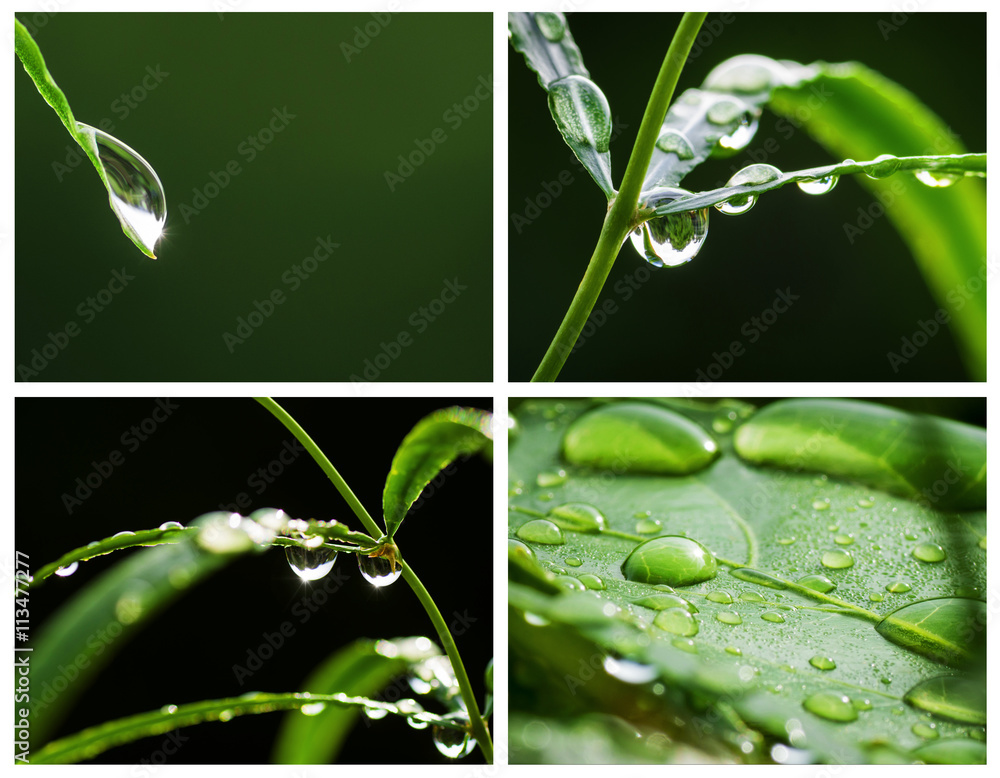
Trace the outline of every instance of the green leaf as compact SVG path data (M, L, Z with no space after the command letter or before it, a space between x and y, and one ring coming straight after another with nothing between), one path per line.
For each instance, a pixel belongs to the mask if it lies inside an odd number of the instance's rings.
M928 722L941 740L978 738L976 718L986 710L967 690L984 679L983 625L966 610L971 600L980 608L986 582L985 511L946 512L857 483L836 472L808 472L748 465L734 453L733 438L768 413L732 403L694 404L688 401L649 401L649 407L666 407L713 432L722 456L688 475L648 474L568 464L562 453L567 432L594 409L636 404L579 400L526 400L516 412L520 435L510 446L510 568L519 578L510 582L511 716L554 717L568 728L594 711L628 720L648 742L674 743L659 752L658 761L683 759L688 747L707 753L706 759L754 762L791 758L846 763L886 760L917 762ZM696 584L659 587L626 577L623 564L640 543L657 536L683 536L711 550L719 564L714 578ZM584 532L557 523L560 505L589 503L606 518L604 530ZM518 535L522 526L537 520L551 521L561 532L562 544L542 543ZM924 562L914 552L924 544L938 544L945 554L939 562ZM903 608L931 600L937 603L911 618ZM563 469L566 478L557 484L538 476ZM961 652L935 654L958 641L961 634ZM936 430L951 424L934 419Z
M440 652L428 639L410 639L386 641L359 640L335 652L312 672L302 684L302 688L316 694L344 693L351 696L373 697L381 692L392 678L405 672L412 662ZM332 706L315 716L290 715L285 717L275 742L274 761L280 764L327 764L332 763L360 713L357 707Z
M951 319L973 380L986 380L986 293L969 296L957 292L974 280L986 282L986 198L984 182L965 179L943 190L927 187L909 178L901 192L897 182L864 178L859 180L885 204L885 212L909 247L939 305ZM815 78L794 88L777 89L769 104L773 110L800 124L836 158L871 159L879 155L963 154L966 150L947 124L907 89L858 63L820 64ZM823 96L817 108L816 93Z
M509 39L514 49L522 53L528 66L537 73L539 82L547 93L550 111L563 138L609 199L615 192L611 178L610 143L612 127L612 117L609 105L602 91L590 78L578 48L569 31L565 18L561 13L541 12L537 13L509 13L508 18Z
M383 508L387 535L392 538L408 511L424 489L440 472L457 458L477 453L492 440L492 414L486 411L457 407L451 407L434 412L418 422L401 443L393 459L383 493Z

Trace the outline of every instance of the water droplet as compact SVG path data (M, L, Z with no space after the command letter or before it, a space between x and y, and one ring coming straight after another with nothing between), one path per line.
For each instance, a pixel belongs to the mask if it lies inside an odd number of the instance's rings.
M739 600L745 602L751 602L760 603L765 601L763 597L759 593L751 591L740 593Z
M539 473L536 477L536 482L539 487L546 488L551 488L562 484L568 479L565 470L559 470L555 472L545 472Z
M866 173L869 178L876 179L880 179L888 177L892 175L898 170L900 162L898 158L892 155L884 154L876 157L872 166Z
M795 543L796 539L797 538L789 536L791 537L784 537L778 538L776 542L781 545L791 545Z
M548 101L551 112L561 132L573 145L590 146L600 153L606 153L609 148L612 126L612 116L606 97L596 84L588 78L578 75L570 75L552 82L548 87Z
M830 192L836 185L839 180L839 176L833 175L821 178L796 182L799 189L805 193L812 195L821 195Z
M911 731L916 735L922 738L930 740L939 738L939 733L937 732L936 725L932 722L917 722L911 727Z
M722 604L731 604L733 601L733 597L729 592L721 590L717 590L708 593L707 598L709 601Z
M774 180L781 176L781 171L771 165L761 164L754 164L740 170L727 182L726 187L763 184ZM750 211L757 199L757 195L750 194L742 196L736 196L727 201L720 203L715 206L721 212L728 215L738 215Z
M534 519L520 526L516 532L517 537L530 542L551 545L560 545L565 544L565 539L559 527L552 522L544 519Z
M916 179L927 186L934 188L944 188L949 187L962 178L960 175L926 170L921 170L914 173Z
M558 42L565 36L566 28L564 17L560 13L546 12L537 12L534 16L536 24L547 40L554 42Z
M178 522L174 521L168 521L159 525L158 529L163 531L172 530L180 530L184 529L184 525Z
M653 624L663 630L685 637L695 636L699 630L698 624L693 615L686 609L679 607L673 607L659 612L654 619Z
M381 708L373 708L365 707L363 710L365 716L371 720L379 720L386 717L388 714L388 710Z
M761 619L773 623L785 623L785 619L783 615L775 611L768 611L761 614Z
M708 232L708 208L698 210L654 216L641 224L630 234L631 243L638 254L655 267L672 267L687 263L697 255L704 243ZM692 194L686 190L673 187L661 187L642 194L640 208L653 209Z
M946 554L943 548L939 545L927 542L919 545L913 549L912 554L915 558L922 562L929 563L936 563L945 560Z
M606 672L616 678L626 683L633 684L643 684L653 681L659 674L655 667L628 660L608 656L604 660L603 665Z
M870 699L866 698L852 698L851 702L855 709L862 711L872 710L873 706Z
M830 505L829 500L817 499L812 502L812 506L814 510L820 511L829 509Z
M317 702L315 703L310 703L302 706L300 710L303 715L310 716L315 716L323 712L326 707L326 703L322 702Z
M987 536L985 535L979 539L978 545L983 551L987 550Z
M904 695L904 701L913 707L952 721L977 725L986 724L986 701L985 688L982 680L952 676L939 676L918 683Z
M719 91L753 94L767 90L780 85L788 85L795 81L793 73L782 64L765 56L750 54L745 54L733 57L719 64L709 73L704 82L704 88Z
M730 432L735 424L738 420L738 414L733 410L722 410L712 419L712 427L715 432L722 434Z
M218 714L218 720L224 723L230 721L234 716L234 711L228 709L223 711Z
M60 567L55 571L55 575L62 577L67 577L73 575L77 570L79 566L79 562L75 561L69 565L64 567Z
M715 614L715 618L720 622L731 625L737 625L742 624L742 619L739 614L731 611L720 611Z
M809 659L809 663L814 667L821 670L827 671L835 669L837 666L835 661L831 658L824 655L815 655Z
M578 558L573 557L569 557L564 560L565 564L571 567L578 567L582 566L582 561Z
M642 518L636 523L635 532L642 534L657 534L662 528L662 523L658 520L647 518Z
M848 552L841 549L836 549L825 552L822 557L821 561L824 566L833 569L844 569L854 566L854 557Z
M548 511L548 518L559 527L566 530L588 533L594 533L602 531L606 525L606 518L595 506L584 503L568 503L553 508Z
M622 572L627 580L651 584L665 584L671 586L686 586L713 579L718 571L715 557L701 544L691 539L678 536L663 536L645 542L635 547L622 565Z
M843 546L850 545L854 544L855 540L854 536L850 534L839 534L834 537L834 542L839 545Z
M724 650L728 653L735 656L742 656L742 651L740 648L732 646L727 646Z
M905 581L898 580L893 582L892 582L886 586L886 591L893 593L904 593L911 590L911 586Z
M671 645L687 653L694 654L698 654L697 646L691 638L678 637L671 641Z
M138 153L111 135L77 121L77 130L87 136L103 167L111 206L120 221L124 233L146 254L155 259L154 246L162 233L166 218L166 205L164 191L156 172Z
M633 600L634 604L654 610L661 611L673 607L685 609L692 613L697 613L698 611L696 607L683 598L673 594L656 594L654 595L647 595L637 599Z
M970 634L983 628L986 623L986 604L980 600L957 598L935 598L906 605L894 611L882 619L876 627L877 631L889 641L937 661L958 667L970 658L967 649Z
M910 752L910 756L928 764L986 764L986 744L971 740L963 739L948 739L933 741Z
M864 508L872 508L874 505L874 499L870 498L860 498L857 502L858 506Z
M706 112L706 117L713 125L736 125L733 129L729 131L718 140L718 148L722 149L724 154L740 150L747 146L757 130L758 124L759 110L751 107L742 101L730 98L722 98L713 103Z
M880 592L872 590L868 592L868 600L872 602L882 602L884 599L884 595Z
M401 573L401 567L395 559L391 560L385 556L375 557L370 557L363 554L357 554L359 568L363 576L368 582L377 587L382 587L390 585L398 579Z
M508 538L508 552L509 556L521 557L526 560L536 561L536 553L526 544L513 538Z
M857 720L858 712L851 703L850 697L835 692L825 691L810 695L803 703L803 707L808 711L827 720L838 722L851 722Z
M581 581L574 577L563 574L564 575L557 575L554 581L556 584L569 591L584 591L586 588Z
M135 536L136 533L132 531L121 531L111 536L115 538L120 537L130 537Z
M593 574L586 573L579 576L580 581L588 590L606 590L606 583L598 576Z
M813 574L801 578L796 582L800 585L821 593L826 593L836 589L836 584L826 576L818 574Z
M680 160L688 160L694 158L694 151L688 139L682 132L669 128L664 128L656 143L657 147L662 151L666 153L675 153Z
M172 705L165 705L161 707L160 712L166 715L171 715L177 712L178 706L170 704Z
M740 580L778 590L782 590L787 588L786 584L780 580L766 573L750 568L745 568L730 569L730 575Z
M285 552L286 560L294 573L301 579L307 581L317 580L327 575L332 569L337 557L337 552L333 550L324 548L306 548L299 546L285 546Z

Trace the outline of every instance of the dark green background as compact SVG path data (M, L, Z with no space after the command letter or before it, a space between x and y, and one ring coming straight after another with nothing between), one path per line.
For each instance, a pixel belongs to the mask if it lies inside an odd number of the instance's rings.
M621 251L599 301L614 300L619 309L567 362L560 380L695 380L734 339L747 348L721 380L886 381L968 380L950 331L939 333L895 374L886 356L917 330L917 321L931 319L938 308L908 250L887 218L881 218L850 245L843 224L858 222L857 209L877 201L849 176L829 195L809 198L792 187L765 195L748 214L732 218L711 210L708 238L699 255L687 265L656 271L627 302L614 288L647 267L629 244ZM971 151L986 151L986 35L984 14L893 14L710 14L678 85L678 92L699 85L714 66L737 53L755 53L803 62L859 60L909 89L946 121ZM510 369L512 379L529 380L562 319L596 243L607 204L587 173L581 172L551 120L543 90L519 53L510 50L510 176L508 221L511 292ZM618 187L655 77L680 14L579 14L569 15L569 25L593 78L607 96L616 122L628 125L611 145L614 184ZM692 192L723 185L733 172L756 161L746 154L773 139L781 148L765 161L787 171L835 161L800 130L789 139L775 128L776 118L766 110L755 138L746 150L728 159L707 161L681 184ZM743 324L772 304L776 289L789 288L801 298L754 344L741 332ZM525 213L525 198L534 199L567 169L575 180L530 224L517 231L510 215Z
M143 256L123 234L89 161L58 180L51 166L77 147L18 62L15 75L16 202L16 364L24 364L71 320L83 330L34 380L347 380L403 331L414 340L378 377L383 381L490 380L492 360L492 94L455 127L444 114L475 92L481 77L493 83L490 14L393 14L381 29L370 14L21 14L79 121L96 126L110 118L111 133L146 157L161 177L168 204L167 236L159 245L156 262ZM274 289L285 290L287 301L232 355L221 337ZM84 323L75 308L108 284L112 270L125 268L136 280L90 323ZM448 138L391 193L384 174L439 127ZM317 238L328 236L341 247L294 293L281 275L314 251ZM242 171L188 224L179 210L233 159ZM295 117L251 163L237 148L285 106ZM448 278L468 287L422 334L408 319L439 296ZM168 74L124 119L113 104L157 66ZM340 45L363 45L355 26L380 31L347 61Z

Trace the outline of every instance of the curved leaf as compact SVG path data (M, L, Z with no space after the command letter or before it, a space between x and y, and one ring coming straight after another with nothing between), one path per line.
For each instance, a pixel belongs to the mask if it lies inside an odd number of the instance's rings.
M383 508L387 535L392 538L409 509L427 485L436 477L439 472L460 456L469 456L478 452L492 440L492 414L486 411L457 407L452 407L434 412L418 422L401 443L393 459L383 493Z

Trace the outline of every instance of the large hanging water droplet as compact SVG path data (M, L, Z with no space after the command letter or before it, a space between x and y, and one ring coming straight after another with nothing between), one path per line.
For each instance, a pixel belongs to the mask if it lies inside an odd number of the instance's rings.
M883 154L875 158L874 163L870 169L866 171L866 175L870 178L875 179L880 179L888 177L892 175L898 170L900 163L899 159L893 155Z
M761 164L754 164L739 171L727 182L726 187L763 184L774 180L781 176L781 171L771 165ZM749 211L757 201L757 195L752 194L737 196L716 205L717 209L726 215L738 215Z
M834 692L825 691L810 695L803 703L804 708L814 714L830 721L847 723L857 720L858 712L851 703L850 698L845 695Z
M821 559L822 564L826 567L833 569L845 569L854 566L854 558L850 553L842 549L834 549L824 553Z
M565 539L559 527L551 521L543 519L536 519L527 522L519 527L515 535L525 541L549 545L560 545L565 544Z
M919 545L913 549L912 554L915 558L922 562L929 563L937 563L946 560L946 553L940 545L933 543L927 542Z
M955 174L938 172L928 170L921 170L914 173L916 179L925 185L932 188L948 188L963 177Z
M538 12L534 14L535 22L542 33L548 41L556 42L560 41L565 36L566 30L565 19L561 13L545 12Z
M694 617L688 610L678 607L665 609L658 613L654 619L653 624L663 630L685 637L691 637L697 634L699 630L698 624Z
M584 503L568 503L551 509L548 513L548 518L559 527L566 530L588 533L596 533L601 531L605 528L606 520L604 515L595 506Z
M892 612L880 621L875 629L889 641L937 661L956 667L964 663L971 657L967 649L970 635L986 627L986 604L980 600L959 598L935 598L906 605Z
M68 577L74 574L77 570L79 566L79 562L75 561L69 565L64 567L60 567L55 571L55 575L62 577Z
M684 475L702 470L719 456L717 444L702 427L685 417L662 407L639 402L622 402L602 406L583 415L570 425L562 441L563 457L572 464L601 469L614 469L615 473L627 472Z
M982 680L952 676L938 676L918 683L904 695L904 701L912 706L949 720L971 724L986 724L986 690Z
M612 128L612 116L606 97L593 81L580 75L570 75L550 83L548 87L548 101L551 112L562 134L575 144L591 146L599 153L608 152Z
M324 548L307 548L299 546L285 546L285 552L286 560L293 571L300 579L308 581L316 580L325 577L332 569L337 557L337 551Z
M103 167L111 206L118 218L126 235L146 254L155 259L154 246L162 233L166 218L166 203L162 185L155 171L138 153L111 135L78 121L77 130L88 138Z
M642 223L630 235L633 248L648 262L656 267L674 267L686 263L698 254L707 236L708 228L708 208L656 217ZM640 208L655 208L692 194L684 189L672 187L661 187L642 194Z
M376 587L382 587L390 585L398 579L401 573L401 567L398 561L384 556L376 557L369 557L362 554L357 554L359 568L364 578Z
M657 140L656 145L660 150L666 153L675 153L679 160L688 160L694 158L694 151L687 137L680 131L669 128L665 128Z
M836 175L832 175L817 179L811 179L797 182L797 185L802 192L812 195L820 195L825 194L833 190L840 178Z
M642 543L633 550L622 565L622 572L627 580L650 584L665 584L671 586L687 586L714 578L717 572L717 564L713 555L697 541L679 536L663 536Z

